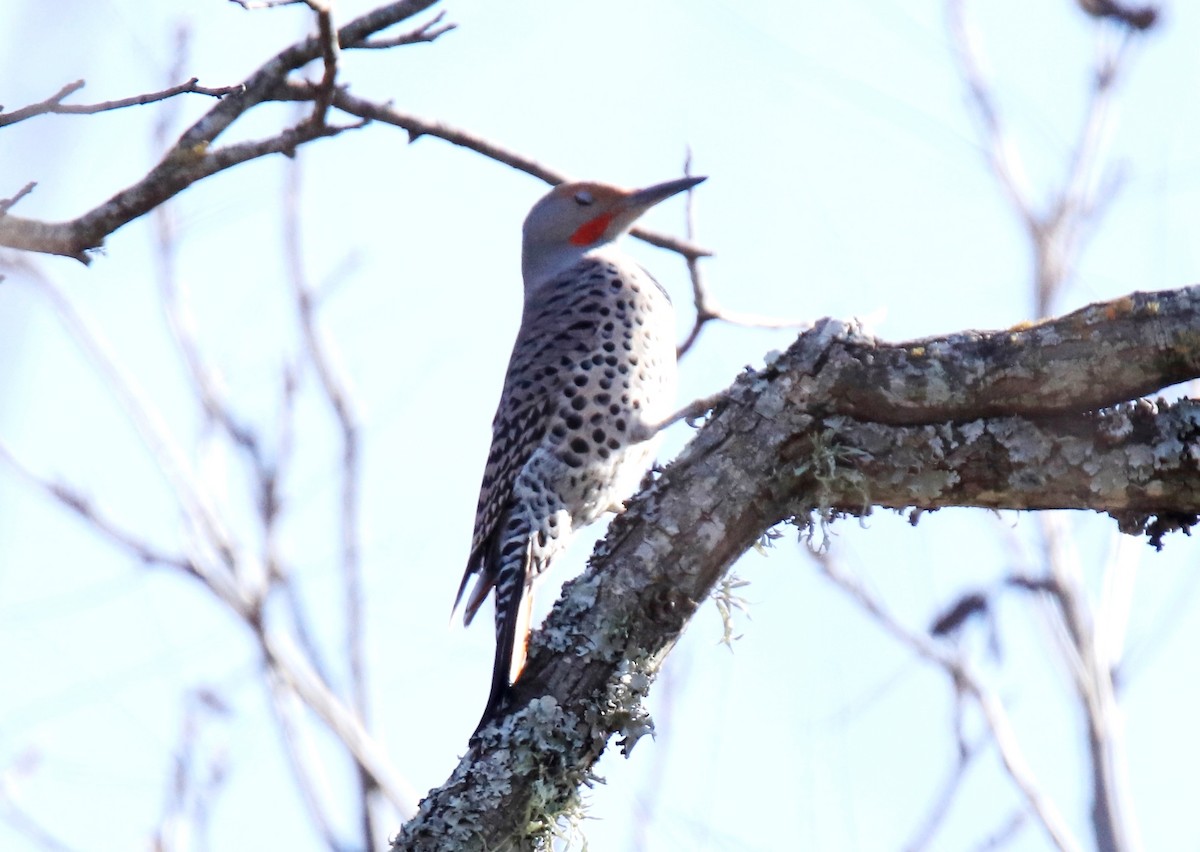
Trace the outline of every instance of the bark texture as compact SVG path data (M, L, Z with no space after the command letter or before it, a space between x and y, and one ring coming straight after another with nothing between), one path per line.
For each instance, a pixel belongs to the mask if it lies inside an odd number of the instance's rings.
M1166 531L1190 528L1200 512L1200 402L1146 402L1139 397L1200 375L1200 286L1174 291L1133 294L1045 322L996 332L969 332L892 345L864 335L855 325L825 319L762 369L741 375L683 453L615 520L583 576L568 585L546 624L535 636L512 713L477 736L446 785L431 792L394 841L394 850L539 848L559 816L570 808L610 738L616 736L626 752L652 725L641 704L665 655L730 565L773 526L788 519L801 526L882 507L929 510L951 505L1017 509L1071 508L1111 513L1126 532L1144 534L1158 547Z

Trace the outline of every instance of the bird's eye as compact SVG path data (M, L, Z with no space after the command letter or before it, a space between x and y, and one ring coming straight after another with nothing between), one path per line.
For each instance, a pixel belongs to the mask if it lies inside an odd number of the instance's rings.
M588 191L579 191L574 196L574 200L581 206L588 206L592 204L594 200L593 196Z

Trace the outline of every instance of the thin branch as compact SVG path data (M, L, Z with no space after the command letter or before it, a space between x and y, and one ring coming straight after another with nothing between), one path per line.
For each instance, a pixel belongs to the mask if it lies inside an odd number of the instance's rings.
M1110 18L1132 29L1142 31L1149 29L1157 23L1159 12L1158 7L1150 5L1146 6L1134 6L1121 3L1116 0L1078 0L1078 4L1085 13L1097 18Z
M284 209L285 255L306 357L313 366L325 397L337 421L342 443L340 536L341 564L344 594L344 646L349 665L351 701L363 725L370 723L365 651L364 595L359 544L361 487L360 428L357 409L333 344L317 325L315 294L306 279L299 219L300 168L294 164L288 171ZM370 801L378 784L363 765L360 769L364 808L364 840L369 848L375 834L372 824Z
M363 40L353 45L356 49L385 49L412 44L425 43L431 43L442 35L457 28L455 23L442 23L445 16L445 11L439 13L429 21L406 33L391 38L375 38Z
M285 687L295 693L316 714L347 748L361 767L369 773L380 790L403 815L415 813L416 791L399 777L386 757L386 750L371 736L355 713L340 700L314 670L305 656L298 652L287 636L260 631L258 637L267 664Z
M325 126L328 112L335 88L340 50L337 32L333 23L332 0L307 0L308 5L316 13L318 25L318 39L320 43L323 71L321 81L317 84L313 112L310 119L313 125L320 127Z
M0 112L0 128L40 115L51 114L77 115L97 113L158 102L184 94L199 94L220 99L228 95L243 91L242 84L215 88L200 86L198 78L194 77L183 83L160 91L92 104L64 104L63 99L85 87L85 81L81 79L65 86L46 100L6 113Z
M956 686L974 699L984 717L1008 775L1057 848L1069 852L1083 849L1071 833L1057 807L1041 790L1021 748L1004 705L997 696L987 689L963 660L943 650L922 634L908 629L897 620L884 605L855 578L843 571L827 556L814 551L813 555L825 576L850 596L880 626L921 657L943 669Z
M388 104L382 104L358 97L343 89L338 89L334 95L333 106L349 114L398 127L407 131L411 142L423 136L435 137L478 153L486 157L555 185L570 179L568 175L471 132L437 121L425 119L397 110ZM683 239L641 227L631 230L632 235L648 243L688 257L708 257L713 252ZM286 101L307 101L313 98L313 84L289 80L281 83L272 93L272 97Z
M268 683L272 709L275 715L283 741L285 755L306 808L319 836L331 851L345 848L336 836L330 815L326 813L326 804L338 800L330 786L330 774L321 753L305 730L298 713L301 703L295 692L287 688L284 682L268 671Z
M107 340L77 310L63 291L31 264L17 263L18 267L47 299L56 315L87 357L89 362L107 383L124 409L168 484L190 529L214 547L215 563L205 559L193 559L188 562L218 597L236 612L243 614L254 610L257 603L244 595L246 590L239 587L232 572L238 561L238 547L209 494L202 489L183 453L171 434L158 410L130 373L121 365Z
M983 65L981 40L977 31L967 18L965 11L965 0L947 0L947 13L955 54L972 103L979 119L984 137L985 152L1001 186L1015 210L1032 230L1034 224L1030 216L1032 208L1032 192L1021 156L1001 123L999 108L992 91L991 83Z
M706 255L683 253L692 287L695 318L692 328L677 348L677 359L682 359L695 343L705 325L714 320L741 327L768 329L789 329L802 330L811 328L812 320L792 320L769 316L732 311L719 306L706 285L699 260ZM685 239L689 245L695 245L695 228L694 193L689 189L686 193L685 222ZM689 147L685 155L684 176L691 176L692 153Z
M29 774L38 760L38 754L30 749L16 757L12 764L0 772L0 819L16 832L29 840L34 847L45 852L78 852L75 848L65 843L57 837L49 826L44 825L21 806L18 779Z
M299 145L362 126L358 124L334 127L309 121L264 139L216 148L212 144L238 118L266 99L289 73L322 56L327 46L315 36L288 47L262 65L241 84L240 91L223 98L180 136L170 151L142 179L85 214L66 222L46 222L8 215L0 217L0 246L60 255L88 263L91 252L102 245L105 237L129 222L139 218L195 182L249 160L278 153L292 156ZM396 0L363 15L338 30L338 44L351 46L375 33L427 9L437 0Z
M0 200L0 217L2 217L17 203L24 197L32 192L37 186L36 182L30 181L13 196L6 199Z
M256 10L276 8L292 5L310 5L308 0L229 0L245 10Z
M190 559L183 555L162 550L116 522L78 490L69 484L53 481L34 472L18 458L4 442L0 441L0 460L31 487L49 496L61 506L77 516L95 531L142 564L178 569L186 574L199 577L199 573Z

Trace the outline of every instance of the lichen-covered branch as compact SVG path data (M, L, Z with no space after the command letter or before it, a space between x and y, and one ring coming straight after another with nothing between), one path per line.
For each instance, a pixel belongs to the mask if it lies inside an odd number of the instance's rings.
M482 730L445 786L432 792L395 841L395 849L523 849L569 807L610 738L617 735L628 749L651 725L640 705L664 657L730 564L776 523L870 512L872 506L931 508L950 505L1002 508L1076 508L1116 514L1125 530L1155 533L1152 522L1167 517L1187 527L1200 512L1200 402L1138 403L1138 396L1200 375L1199 286L1178 291L1131 295L1031 327L997 332L971 332L906 344L883 344L846 323L824 320L764 369L742 375L684 453L613 524L584 575L570 585L533 643L526 672L516 686L515 713Z

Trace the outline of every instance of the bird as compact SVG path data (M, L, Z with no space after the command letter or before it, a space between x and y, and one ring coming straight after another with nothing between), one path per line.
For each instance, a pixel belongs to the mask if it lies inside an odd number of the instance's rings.
M566 548L573 534L608 511L617 511L636 490L653 459L656 427L670 415L675 398L676 360L674 311L667 291L618 245L618 241L649 208L704 181L705 177L685 177L634 190L596 182L561 183L536 202L522 224L523 311L492 425L492 440L482 478L469 557L455 601L456 610L473 575L477 579L463 609L466 626L494 590L496 644L490 692L476 733L498 716L524 666L531 618L533 584Z

